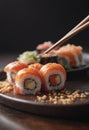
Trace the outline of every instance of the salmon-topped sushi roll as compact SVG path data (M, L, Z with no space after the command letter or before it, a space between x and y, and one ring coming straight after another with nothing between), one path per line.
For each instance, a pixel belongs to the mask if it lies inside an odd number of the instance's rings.
M38 44L36 48L37 53L42 53L47 49L52 46L52 42L50 41L45 41L45 42Z
M68 44L64 46L63 46L58 50L56 52L59 57L58 59L60 64L61 62L64 64L63 67L65 65L71 67L69 68L74 67L79 67L84 64L83 55L82 57L82 52L83 48L81 46L77 46Z
M66 79L66 72L63 66L59 64L55 63L47 63L49 64L45 64L40 70L42 77L42 84L43 82L42 86L42 90L45 91L49 92L53 90L61 90L64 86Z
M35 68L39 70L40 70L43 65L39 63L35 63L28 66L30 69L30 67Z
M21 70L17 73L15 83L14 90L15 94L25 94L23 95L28 94L34 94L34 95L40 91L41 89L41 76L39 72L40 71L35 68L29 67L31 68L25 68Z
M20 70L24 68L27 68L28 66L29 65L16 61L10 63L4 67L4 72L6 72L7 76L7 81L12 85L14 85L15 81L16 73Z

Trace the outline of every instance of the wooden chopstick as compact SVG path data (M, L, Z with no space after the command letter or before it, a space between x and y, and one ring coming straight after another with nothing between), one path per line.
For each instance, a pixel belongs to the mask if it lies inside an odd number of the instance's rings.
M86 17L79 23L71 30L64 36L67 36L68 35L79 27L89 21L89 15Z
M48 49L41 54L46 54L47 53L59 45L61 46L63 44L68 40L81 31L88 27L89 27L89 15L76 26L70 31L62 38L58 41L52 46Z
M65 35L67 35L79 27L85 23L89 21L89 15L86 17L79 23L70 31Z

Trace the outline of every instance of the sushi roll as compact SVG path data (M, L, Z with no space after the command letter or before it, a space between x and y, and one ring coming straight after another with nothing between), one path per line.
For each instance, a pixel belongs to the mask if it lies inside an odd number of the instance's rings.
M6 72L7 76L7 81L12 85L16 84L15 83L15 80L16 74L18 71L24 68L27 68L28 66L29 65L16 61L10 63L4 67L4 72Z
M83 59L82 52L83 48L81 46L77 46L68 44L64 46L63 46L58 50L55 52L58 56L58 61L61 65L61 62L63 66L67 66L68 68L79 67L80 67L80 66L85 64Z
M64 86L66 79L66 72L63 66L59 64L55 63L47 63L49 64L45 64L40 70L42 77L42 84L43 82L42 87L42 91L46 91L49 92L55 90L61 90Z
M51 63L58 63L58 56L57 55L52 53L47 53L49 54L40 55L40 63L44 65L44 64Z
M31 68L25 68L21 70L17 73L15 82L14 91L15 94L23 94L21 95L31 94L35 95L37 93L41 90L41 76L39 72L40 71L35 68L29 67Z
M44 52L44 51L52 46L52 42L50 41L46 41L40 44L38 44L38 46L36 48L37 53L39 54Z
M30 69L30 67L35 68L38 70L40 70L43 65L39 63L35 63L28 66Z

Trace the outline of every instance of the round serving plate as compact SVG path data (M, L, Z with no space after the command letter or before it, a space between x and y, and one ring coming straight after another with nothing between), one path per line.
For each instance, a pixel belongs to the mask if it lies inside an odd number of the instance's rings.
M37 95L16 95L12 92L5 94L1 94L0 92L0 103L4 104L4 105L12 108L15 109L22 111L31 113L44 116L50 116L57 117L70 118L68 117L76 118L80 118L89 117L89 97L86 98L81 100L82 99L79 99L72 103L68 104L57 104L47 103L43 103L36 101ZM68 72L67 73L69 77L70 80L67 80L65 86L65 88L72 92L78 90L81 92L89 92L89 76L88 72L89 68L88 61L89 63L89 55L88 53L84 53L83 55L86 62L86 66L82 68L77 68L76 70L72 70ZM5 80L6 76L6 74L2 71L0 74L0 80ZM74 78L74 80L71 80L71 77ZM84 75L81 75L82 74ZM73 76L75 77L72 77Z

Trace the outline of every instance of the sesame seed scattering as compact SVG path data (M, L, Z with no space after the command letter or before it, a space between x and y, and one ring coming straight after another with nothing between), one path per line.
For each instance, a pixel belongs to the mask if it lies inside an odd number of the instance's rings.
M8 93L12 91L13 90L13 86L11 85L6 81L2 81L1 83L0 81L0 93L4 93L2 94L7 93Z
M79 100L83 101L85 99L89 97L89 92L80 92L80 90L75 90L77 91L72 92L66 89L63 90L59 92L54 92L54 91L51 93L37 96L36 102L37 101L42 103L46 103L59 104L71 104Z

